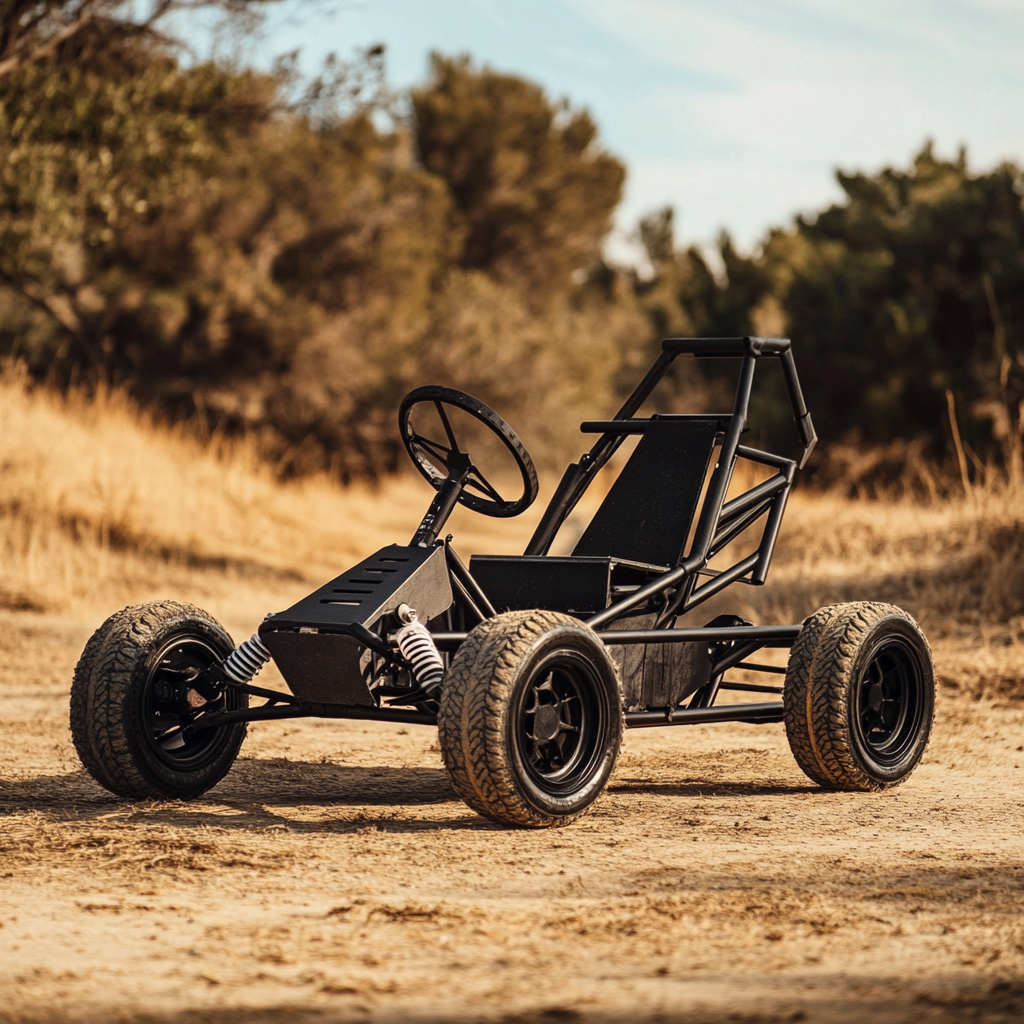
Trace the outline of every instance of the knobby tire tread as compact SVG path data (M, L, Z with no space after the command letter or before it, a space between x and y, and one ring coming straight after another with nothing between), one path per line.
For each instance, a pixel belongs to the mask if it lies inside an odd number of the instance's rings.
M514 771L504 737L509 705L517 668L531 647L549 630L563 625L580 626L579 620L557 612L538 610L506 612L487 620L477 627L460 647L446 677L438 721L439 746L455 792L478 814L500 823L531 827L567 826L587 811L556 816L539 812L520 795L513 781Z
M806 619L790 653L784 687L784 723L791 750L800 768L814 782L825 787L834 787L837 781L829 772L818 747L812 725L814 717L812 708L814 669L822 634L838 613L842 605L823 607Z
M69 721L73 742L80 759L90 775L103 785L106 774L101 754L96 744L96 731L93 727L91 709L94 704L94 688L102 649L121 619L132 611L130 607L112 614L90 637L76 665L73 675L70 697Z
M231 642L223 628L207 613L197 607L169 600L126 607L109 617L90 639L76 668L72 689L71 724L75 746L83 765L96 781L114 794L130 799L160 799L193 797L212 787L226 774L235 755L203 785L178 794L172 794L143 770L133 749L131 717L127 709L135 672L141 660L145 659L160 629L172 619L199 620ZM240 731L244 740L244 725Z
M930 658L927 642L913 617L897 606L880 602L851 602L822 608L807 620L792 650L784 688L784 721L790 745L798 764L807 776L824 787L838 790L870 792L891 788L902 783L909 775L883 782L869 776L861 766L854 750L849 723L855 660L868 634L885 617L903 619L919 635ZM925 735L931 730L931 717L921 726Z

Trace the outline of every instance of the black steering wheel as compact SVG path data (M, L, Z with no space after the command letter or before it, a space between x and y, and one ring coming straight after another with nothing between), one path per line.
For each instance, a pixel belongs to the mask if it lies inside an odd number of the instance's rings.
M462 478L462 488L457 500L472 510L492 517L507 518L519 515L533 503L539 493L535 466L523 443L509 425L489 407L462 391L442 386L429 385L415 389L405 396L399 408L399 424L402 440L417 469L437 491L448 480ZM460 446L446 406L465 412L496 435L512 458L522 480L523 494L514 500L505 499ZM410 418L414 407L426 403L434 406L438 422L429 432L440 436L430 437L425 428L415 429Z

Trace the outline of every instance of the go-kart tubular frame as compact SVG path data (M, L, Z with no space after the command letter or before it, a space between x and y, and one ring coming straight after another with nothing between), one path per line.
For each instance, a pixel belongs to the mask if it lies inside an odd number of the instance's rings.
M818 439L804 401L788 339L747 337L730 339L667 338L657 360L612 420L583 422L581 432L601 435L588 453L567 468L524 554L545 557L558 531L596 476L628 436L642 434L653 420L634 416L678 356L741 359L732 413L716 417L717 461L707 482L688 553L675 567L670 567L648 583L630 589L584 621L608 647L674 643L707 645L711 655L708 679L679 706L624 711L628 728L719 722L771 723L783 721L783 701L715 705L721 690L780 695L783 687L724 681L725 673L734 668L784 675L785 668L749 662L749 658L762 648L790 648L801 631L801 625L758 626L734 616L720 616L703 628L674 628L674 622L735 582L764 584L796 470L804 466ZM307 699L218 676L214 665L211 679L195 681L200 692L211 699L225 683L265 702L258 707L202 713L182 731L187 734L235 723L308 717L372 720L405 724L437 725L436 703L423 698L415 707L391 707L375 697L373 703L333 703ZM803 452L797 461L741 445L756 365L761 358L778 358ZM478 622L498 614L490 599L451 545L451 538L437 539L458 498L458 489L436 484L439 491L409 546L431 555L441 548L454 603L462 609L464 622ZM373 654L379 666L410 669L385 627L380 635L355 621L336 630L345 641ZM763 528L757 550L722 571L708 569L709 562L762 517ZM772 476L729 501L725 499L739 457L775 470ZM330 626L277 623L270 615L259 631L263 639L282 639L284 633L331 633ZM432 640L447 661L466 639L466 631L433 631ZM653 628L614 629L614 622L642 611L655 613ZM359 566L346 575L350 583Z

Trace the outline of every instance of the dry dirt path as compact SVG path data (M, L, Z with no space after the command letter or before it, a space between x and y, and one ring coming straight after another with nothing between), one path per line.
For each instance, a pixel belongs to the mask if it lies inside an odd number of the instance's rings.
M905 787L882 795L827 794L810 787L788 754L782 726L705 726L629 733L613 782L593 814L567 829L541 832L507 831L477 817L452 796L431 729L350 723L285 723L254 726L235 770L206 799L190 804L125 805L95 786L78 767L66 728L67 680L90 625L12 613L1 621L0 738L0 1021L542 1021L587 1020L734 1021L1023 1021L1024 1015L1024 710L943 694L927 760Z

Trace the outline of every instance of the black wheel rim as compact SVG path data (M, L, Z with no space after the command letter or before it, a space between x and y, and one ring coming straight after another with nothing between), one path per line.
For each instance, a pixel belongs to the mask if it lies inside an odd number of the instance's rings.
M882 770L898 768L914 750L924 718L924 696L923 673L919 657L910 645L900 637L889 637L881 640L872 648L858 679L851 717L855 739L867 761Z
M591 779L600 766L605 749L610 711L601 699L601 685L595 668L585 659L572 652L557 652L544 659L535 669L520 694L515 715L516 739L520 758L529 777L538 788L551 796L564 796L576 792Z
M206 639L197 635L188 634L176 637L164 644L150 660L142 692L142 725L146 743L150 750L163 765L178 772L191 772L199 770L218 759L224 748L231 740L232 726L203 730L194 733L187 727L211 710L224 710L226 697L201 706L193 706L189 699L192 682L198 674L223 657Z

